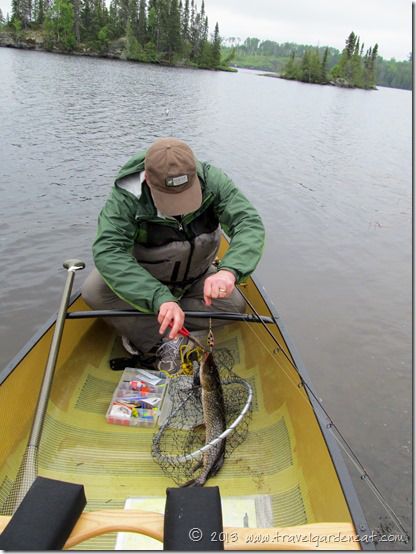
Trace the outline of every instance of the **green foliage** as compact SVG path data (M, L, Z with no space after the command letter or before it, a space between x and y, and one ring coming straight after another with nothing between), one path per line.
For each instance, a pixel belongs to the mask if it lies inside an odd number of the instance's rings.
M125 57L126 59L136 61L147 61L147 57L143 48L136 37L133 26L128 22L127 35Z
M316 48L322 61L321 78L320 83L327 83L331 80L336 80L346 86L352 86L345 77L344 72L349 72L352 80L357 81L358 85L370 88L376 85L403 88L411 90L412 84L411 54L408 60L401 62L384 60L378 54L378 47L374 58L373 47L364 52L364 44L352 32L347 39L346 44L347 51L353 53L349 62L348 52L340 52L332 47L322 47ZM277 43L270 40L260 41L254 38L247 39L242 43L239 38L230 37L222 43L222 57L231 56L228 63L232 61L235 66L275 72L288 79L301 80L301 62L306 50L315 50L312 46L293 43ZM361 59L360 65L357 61L357 57Z
M221 61L221 38L219 34L219 30L218 21L215 26L214 37L213 36L212 49L212 65L213 67L217 67L220 65Z
M377 84L387 87L397 88L411 90L412 88L412 60L410 56L410 59L405 61L397 61L394 59L388 60L379 59L377 63L378 69L378 77Z
M72 3L67 0L54 0L47 12L44 26L46 33L46 39L49 47L57 46L65 51L72 51L74 48L76 43L76 39L74 31L74 12Z
M377 43L374 48L370 47L363 57L363 44L360 48L360 39L352 32L346 40L346 45L341 55L339 62L334 67L331 72L332 77L336 83L346 87L357 88L371 89L375 88L376 82L376 66L378 51Z

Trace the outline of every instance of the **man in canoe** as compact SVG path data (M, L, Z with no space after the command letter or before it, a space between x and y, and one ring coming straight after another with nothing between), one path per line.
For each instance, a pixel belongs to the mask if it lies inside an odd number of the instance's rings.
M225 173L213 166L196 160L190 147L176 138L162 138L155 141L147 151L140 151L127 162L118 173L111 194L99 216L97 236L93 245L95 267L84 283L82 294L86 302L94 309L134 309L147 313L153 313L157 317L131 317L107 318L107 323L114 327L122 339L124 347L132 354L138 354L143 365L149 364L157 349L157 357L171 368L179 363L179 346L184 339L178 333L185 323L184 311L204 311L243 312L246 305L235 285L245 280L254 270L261 256L264 242L264 227L256 210ZM221 238L221 227L230 237L229 249L219 264L213 265ZM192 318L186 321L186 327L192 330L207 330L208 320Z

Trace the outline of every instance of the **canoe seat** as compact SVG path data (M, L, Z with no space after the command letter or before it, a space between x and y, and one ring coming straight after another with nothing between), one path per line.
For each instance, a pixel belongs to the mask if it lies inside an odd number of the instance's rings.
M41 477L37 477L0 536L0 550L23 551L34 550L38 551L51 550L58 550L63 548L81 514L86 504L86 500L83 485L74 484Z

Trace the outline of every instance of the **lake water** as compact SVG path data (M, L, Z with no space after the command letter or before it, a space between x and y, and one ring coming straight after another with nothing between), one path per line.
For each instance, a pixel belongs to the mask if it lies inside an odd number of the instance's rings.
M91 244L95 235L97 215L108 196L116 170L137 150L160 136L173 135L188 141L199 158L224 168L259 209L267 230L267 244L257 274L275 304L325 406L376 483L409 529L411 525L412 480L411 235L411 131L411 92L391 89L374 92L308 85L260 76L255 71L241 71L237 74L158 67L124 62L0 49L0 240L1 270L0 361L2 367L57 308L65 276L61 263L69 257L81 257L91 268ZM394 530L382 509L358 478L354 480L371 526ZM80 285L86 272L75 281Z

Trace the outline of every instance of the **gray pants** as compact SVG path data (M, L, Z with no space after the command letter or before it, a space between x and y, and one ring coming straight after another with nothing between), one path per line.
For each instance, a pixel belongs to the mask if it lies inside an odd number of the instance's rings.
M142 317L126 317L104 318L107 324L113 327L119 335L125 336L138 348L143 352L147 352L158 343L161 338L157 315ZM203 297L203 290L205 278L217 270L212 266L204 276L196 281L186 292L180 301L181 308L185 311L202 311L207 312L212 311L235 312L245 313L245 302L241 294L235 289L230 297L225 299L213 299L211 306L206 306ZM131 309L131 306L118 297L107 285L95 268L94 268L84 283L82 290L82 295L87 304L93 309L99 310L120 309ZM186 318L185 327L191 331L208 330L209 323L207 319L199 318ZM220 320L212 320L212 326L224 325L226 321Z

